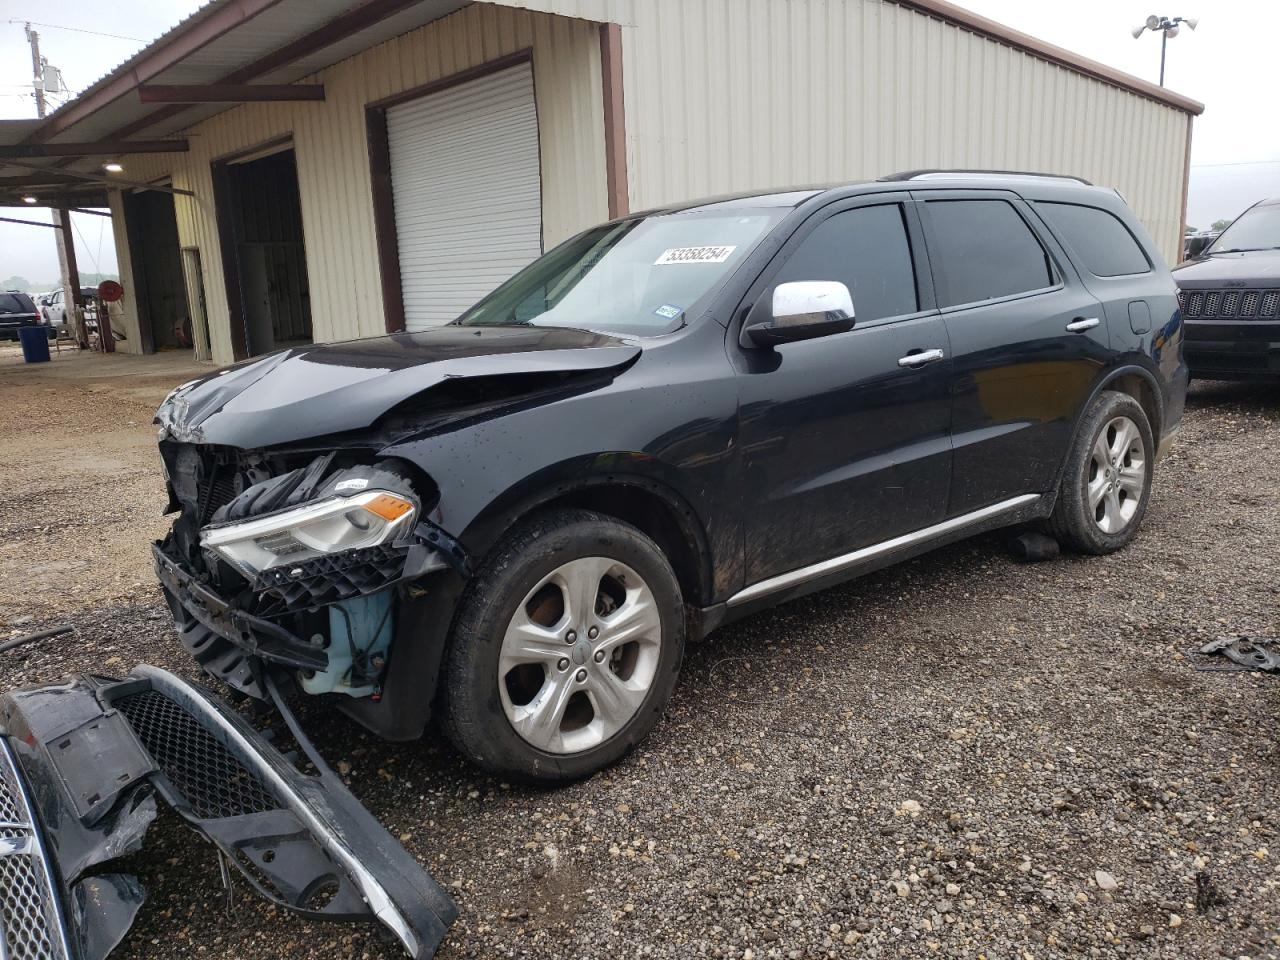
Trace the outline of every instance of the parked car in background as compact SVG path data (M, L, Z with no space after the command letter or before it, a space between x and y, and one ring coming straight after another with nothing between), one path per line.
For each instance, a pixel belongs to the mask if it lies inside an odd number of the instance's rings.
M59 337L72 337L74 332L67 315L65 295L63 289L58 289L42 299L41 313L45 320ZM96 331L97 325L97 290L92 287L83 287L80 292L85 304L84 313L86 329L90 332Z
M18 340L18 329L27 326L34 326L41 323L40 315L34 302L28 294L16 291L0 292L0 337L9 340Z
M1214 242L1220 235L1221 231L1203 231L1189 235L1184 238L1184 250L1183 254L1185 259L1192 259L1200 256L1208 246Z
M62 291L58 290L39 296L36 300L37 307L40 311L43 322L50 327L52 337L59 338L67 338L72 335L67 320Z
M1186 334L1185 354L1192 377L1209 379L1280 379L1280 198L1261 200L1236 219L1200 256L1175 268L1172 274L1179 287Z
M1177 434L1186 391L1175 284L1151 240L1117 193L1059 177L917 172L870 183L725 198L638 213L586 231L541 257L449 325L422 332L285 350L184 384L157 411L174 526L153 557L182 642L208 674L253 697L267 697L274 677L332 699L373 731L394 740L420 737L434 706L461 752L501 776L555 784L585 776L619 758L653 730L675 685L684 645L725 622L985 530L1040 521L1070 549L1110 554L1134 539L1148 505L1155 463Z

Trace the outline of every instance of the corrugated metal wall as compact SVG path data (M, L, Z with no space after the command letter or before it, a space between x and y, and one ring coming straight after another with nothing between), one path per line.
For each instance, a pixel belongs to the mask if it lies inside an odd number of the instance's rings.
M1179 251L1188 114L885 0L494 0L559 14L612 20L623 25L629 180L632 209L705 195L763 187L874 178L899 170L929 167L1007 168L1076 174L1121 191L1172 263Z
M321 104L257 104L238 107L190 129L191 154L133 159L129 176L144 179L172 173L174 185L194 190L197 197L176 199L180 241L202 251L215 360L227 363L232 355L210 169L212 159L291 133L296 146L316 339L329 340L380 333L383 320L365 132L365 104L522 49L534 48L543 169L544 225L548 246L607 215L598 20L623 25L629 195L632 209L733 190L868 178L916 167L1016 168L1078 174L1122 192L1171 262L1178 252L1188 117L1186 113L885 0L486 0L320 72L329 99Z
M375 238L365 114L367 104L521 50L532 48L541 138L545 235L548 248L582 227L607 218L602 94L598 29L594 24L481 2L320 72L312 81L325 83L327 100L321 103L246 104L203 122L185 132L192 144L190 154L138 157L129 163L130 179L148 180L171 174L174 186L195 191L195 198L176 197L181 245L199 247L204 265L208 315L215 362L228 363L232 358L228 309L214 206L211 161L291 133L297 157L315 339L327 341L379 334L385 330ZM122 248L121 228L117 225L117 247Z

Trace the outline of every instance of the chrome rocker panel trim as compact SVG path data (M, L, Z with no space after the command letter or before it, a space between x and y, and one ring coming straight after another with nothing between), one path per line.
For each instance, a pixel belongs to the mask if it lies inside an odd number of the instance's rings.
M727 605L732 608L805 583L845 571L899 550L916 546L1027 506L1042 499L1041 494L1028 494L1009 499L942 522L938 524L811 565L769 578L745 588L728 599Z

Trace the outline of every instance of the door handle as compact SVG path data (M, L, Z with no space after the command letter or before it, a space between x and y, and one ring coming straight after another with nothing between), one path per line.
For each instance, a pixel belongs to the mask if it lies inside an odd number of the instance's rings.
M1069 332L1083 332L1096 327L1100 324L1100 320L1094 316L1089 318L1078 318L1067 324L1065 329Z
M935 348L911 353L897 360L899 367L915 369L943 359L945 355L943 350Z

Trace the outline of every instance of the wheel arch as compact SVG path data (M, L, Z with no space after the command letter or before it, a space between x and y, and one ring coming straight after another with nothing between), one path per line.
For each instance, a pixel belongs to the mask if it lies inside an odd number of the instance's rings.
M589 464L563 464L540 473L498 497L470 523L461 538L476 562L488 554L511 526L534 513L557 508L588 509L632 525L654 540L672 565L687 605L708 606L713 588L713 557L707 533L701 519L683 496L669 484L651 476L625 471L592 471Z
M1102 393L1108 390L1116 390L1132 396L1142 407L1148 418L1155 443L1159 445L1164 415L1164 400L1156 375L1146 367L1137 363L1127 363L1111 369L1101 376L1075 417L1070 439L1062 458L1053 490L1055 498L1073 448L1078 438L1080 429L1089 411Z

